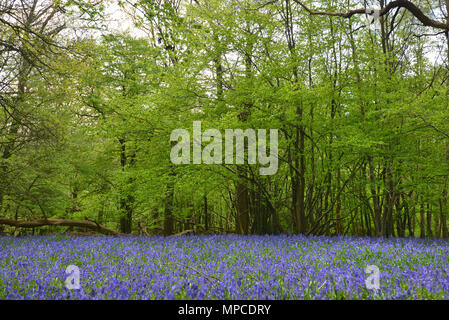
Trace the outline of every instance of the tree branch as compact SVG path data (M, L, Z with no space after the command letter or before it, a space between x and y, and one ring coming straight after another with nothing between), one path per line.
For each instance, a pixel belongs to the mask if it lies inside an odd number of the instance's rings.
M391 2L386 6L379 11L379 17L385 15L393 9L398 8L405 8L410 12L425 26L429 26L438 29L449 31L449 25L439 21L432 19L424 14L423 11L410 1L406 0L397 0ZM360 14L366 14L368 9L362 8L348 11L344 13L342 12L315 11L312 10L305 5L299 0L293 0L300 5L311 15L320 15L335 16L347 18L351 18L353 15Z

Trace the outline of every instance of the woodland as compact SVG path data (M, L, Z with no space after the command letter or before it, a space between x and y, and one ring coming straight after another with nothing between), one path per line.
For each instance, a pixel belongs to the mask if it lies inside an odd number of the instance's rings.
M386 1L336 0L325 1L295 0L137 0L116 1L68 0L0 0L0 235L24 235L69 232L115 235L238 234L243 235L288 234L345 236L448 238L449 204L449 0ZM192 130L193 121L201 121L203 129L275 129L279 130L278 171L273 175L259 175L260 164L172 164L170 134L177 129ZM125 30L111 28L111 7L131 26Z

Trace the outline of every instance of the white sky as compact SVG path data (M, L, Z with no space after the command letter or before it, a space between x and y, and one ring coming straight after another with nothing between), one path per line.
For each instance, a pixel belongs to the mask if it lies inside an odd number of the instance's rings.
M138 37L143 37L147 36L143 31L138 29L134 27L134 24L131 17L119 7L117 1L112 0L114 1L110 1L105 11L106 17L107 26L110 31L129 32L131 36Z

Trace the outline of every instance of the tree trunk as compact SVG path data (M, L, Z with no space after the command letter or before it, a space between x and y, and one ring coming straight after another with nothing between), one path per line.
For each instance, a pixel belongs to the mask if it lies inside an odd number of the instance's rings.
M427 212L426 216L427 220L426 227L427 225L427 237L431 238L433 237L432 226L432 218L431 207L429 203L427 203Z
M132 205L135 199L130 195L126 195L122 193L120 203L120 214L121 212L120 221L120 229L122 233L128 233L128 234L132 232L132 220L133 212ZM122 138L119 139L120 147L120 161L122 172L125 172L128 162L128 158L126 154L126 140ZM129 183L132 183L132 180L129 180Z
M169 179L167 185L165 193L164 201L164 217L163 234L167 236L173 234L174 230L174 219L173 215L174 195L174 180L175 174L174 169L171 164L169 168L170 172L168 178Z
M236 186L236 215L237 213L236 222L236 226L238 234L247 234L249 225L249 200L248 189L244 181L239 181ZM241 169L239 166L241 174L246 174L246 170Z
M423 201L420 205L420 236L421 238L425 238L425 207Z
M33 228L45 226L63 226L84 228L101 233L107 235L125 235L110 229L108 229L94 221L89 220L79 221L81 220L58 219L51 219L53 218L45 219L38 219L26 221L19 221L12 219L0 218L0 225L7 225L12 226L18 228Z
M207 232L209 229L209 224L208 209L208 205L207 196L208 195L204 194L204 219L205 231Z

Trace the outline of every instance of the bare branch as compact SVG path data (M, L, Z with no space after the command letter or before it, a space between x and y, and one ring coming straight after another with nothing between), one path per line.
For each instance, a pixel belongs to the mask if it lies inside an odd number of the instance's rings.
M391 2L386 6L379 11L379 16L383 16L389 13L392 9L399 8L405 8L410 12L425 26L427 26L442 30L449 31L449 25L439 21L432 19L424 14L423 11L410 1L406 0L397 0ZM293 0L297 3L303 7L309 14L314 15L322 15L342 17L346 18L350 18L354 15L359 14L370 14L366 8L362 8L348 11L349 12L338 12L318 11L314 11L307 7L302 1L298 0Z

